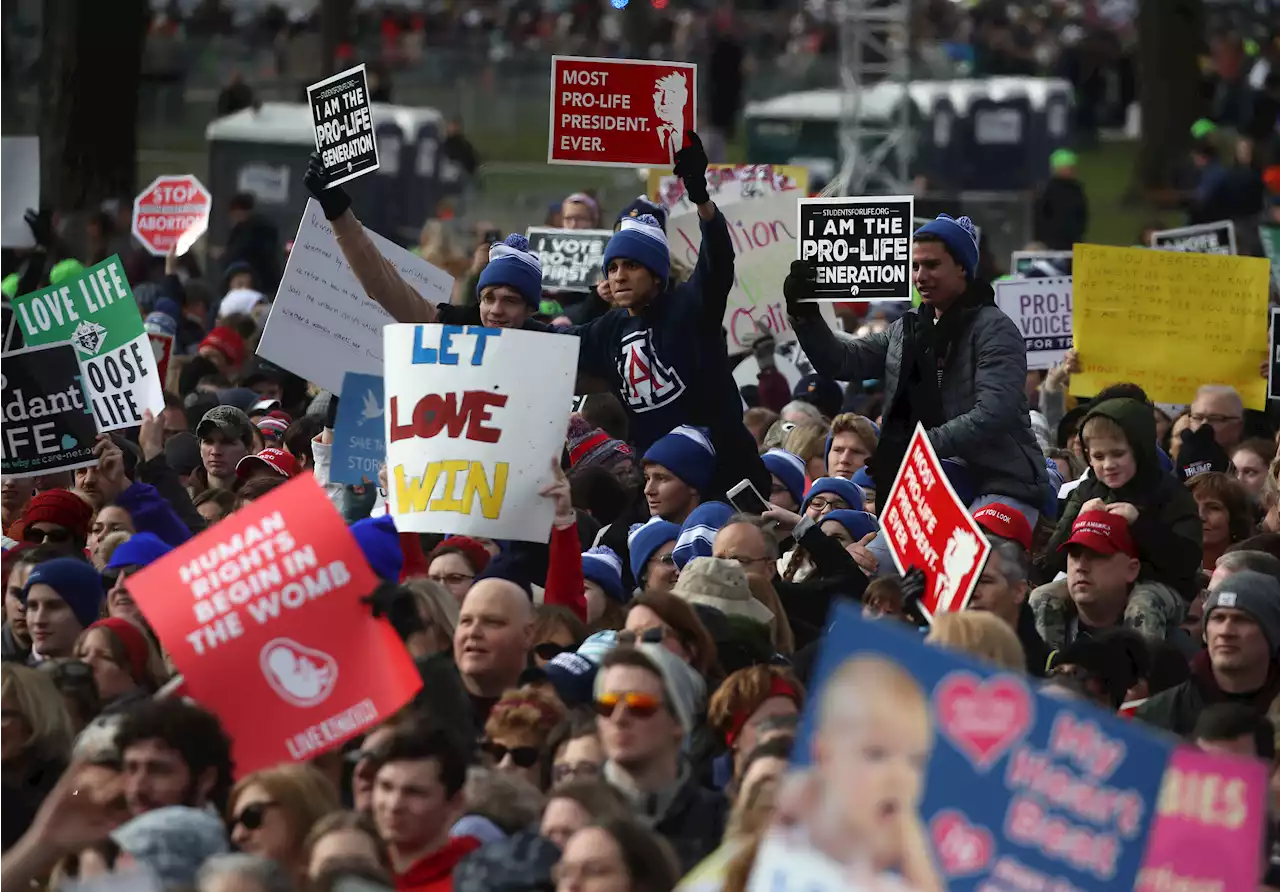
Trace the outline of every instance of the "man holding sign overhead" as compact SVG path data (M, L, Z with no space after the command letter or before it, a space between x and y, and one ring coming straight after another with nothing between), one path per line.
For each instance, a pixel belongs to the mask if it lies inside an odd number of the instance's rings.
M923 301L882 332L858 339L832 333L818 312L815 265L797 259L785 282L784 292L800 344L820 375L846 381L881 378L886 382L881 439L870 465L877 492L887 496L916 423L922 423L938 457L955 459L965 465L976 495L970 509L998 500L1021 512L1033 527L1050 492L1044 462L1032 432L1024 387L1027 370L1025 344L1014 322L996 307L991 284L976 279L978 240L971 220L941 215L916 231L912 247L912 279Z

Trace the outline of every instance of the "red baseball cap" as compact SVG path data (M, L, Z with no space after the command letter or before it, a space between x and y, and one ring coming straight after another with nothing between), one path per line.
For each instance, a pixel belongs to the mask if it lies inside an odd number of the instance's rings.
M232 366L239 366L243 361L245 348L243 338L232 328L225 326L218 326L211 330L199 344L199 348L208 347L214 348L223 354Z
M1003 503L986 504L973 513L972 518L987 531L999 537L1012 540L1020 544L1025 551L1031 552L1033 540L1033 531L1025 517L1018 511Z
M1123 516L1106 511L1091 511L1079 514L1073 524L1071 535L1061 548L1071 544L1078 544L1104 555L1123 553L1132 558L1138 558L1138 551L1130 532L1128 523Z
M296 459L289 453L281 449L268 447L256 454L247 455L238 462L236 468L237 477L244 479L252 469L254 463L260 463L270 468L285 478L290 478L298 473Z

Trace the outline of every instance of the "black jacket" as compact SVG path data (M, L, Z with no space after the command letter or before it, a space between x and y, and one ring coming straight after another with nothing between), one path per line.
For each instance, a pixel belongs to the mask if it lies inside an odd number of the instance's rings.
M838 596L860 602L869 580L839 541L824 534L816 523L806 518L797 527L795 533L799 546L805 548L816 570L802 582L789 582L779 577L773 583L791 625L797 650L821 638L832 603Z
M1274 699L1280 692L1280 673L1273 662L1271 674L1263 689L1248 696L1232 696L1221 691L1213 675L1208 651L1200 651L1192 661L1192 675L1187 681L1152 696L1138 707L1135 713L1136 718L1186 738L1192 733L1199 716L1207 706L1223 702L1236 702L1252 707L1260 715L1265 715Z
M668 801L662 803L657 796L640 798L630 791L617 787L634 807L637 817L649 825L654 832L666 838L675 851L679 861L682 875L690 871L721 844L729 809L727 800L722 794L702 787L688 762L681 763L679 787ZM605 778L609 777L610 765L606 764Z
M228 267L237 262L247 263L253 270L257 282L264 294L274 294L278 288L281 275L281 247L278 232L274 224L262 215L255 213L233 226L229 232L223 257L224 263Z
M1034 209L1033 238L1053 250L1070 250L1074 244L1083 240L1088 223L1088 202L1083 188L1077 180L1058 177L1052 177L1037 197Z

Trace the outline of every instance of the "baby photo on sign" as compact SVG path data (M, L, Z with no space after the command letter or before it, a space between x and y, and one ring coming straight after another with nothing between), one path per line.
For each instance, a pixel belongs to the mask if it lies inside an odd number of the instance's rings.
M660 78L655 82L653 98L655 113L660 122L656 129L660 145L668 151L674 165L674 153L683 145L683 132L685 117L685 110L689 97L688 83L685 75L680 72L673 72Z

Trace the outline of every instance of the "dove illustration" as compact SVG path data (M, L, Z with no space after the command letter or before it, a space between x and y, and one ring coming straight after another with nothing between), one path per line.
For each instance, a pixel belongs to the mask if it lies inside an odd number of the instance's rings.
M359 427L366 421L374 419L381 418L383 414L383 409L376 398L375 394L371 390L367 390L364 396L363 401L362 415L358 424Z

